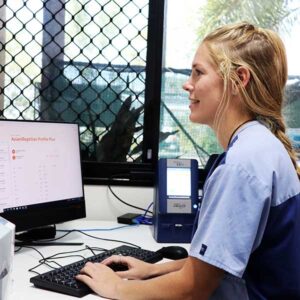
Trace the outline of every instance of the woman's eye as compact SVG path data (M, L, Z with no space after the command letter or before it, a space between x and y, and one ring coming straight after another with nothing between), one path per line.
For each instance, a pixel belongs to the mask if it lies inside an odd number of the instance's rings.
M201 70L197 69L195 69L195 74L198 76L203 74L203 72Z

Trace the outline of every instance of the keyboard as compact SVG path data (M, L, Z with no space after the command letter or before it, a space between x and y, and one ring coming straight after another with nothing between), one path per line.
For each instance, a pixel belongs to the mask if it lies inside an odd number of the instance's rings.
M34 284L36 287L53 291L77 297L82 297L92 292L92 290L82 282L76 280L75 277L87 262L100 262L112 255L116 255L131 256L149 263L155 263L163 259L162 254L152 251L124 245L118 247L84 259L45 273L30 278L30 282ZM119 264L113 264L109 266L115 271L122 271L127 269L126 266Z

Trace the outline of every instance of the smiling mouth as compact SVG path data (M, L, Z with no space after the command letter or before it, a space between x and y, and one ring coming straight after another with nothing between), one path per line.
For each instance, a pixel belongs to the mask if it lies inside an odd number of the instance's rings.
M191 103L191 104L195 104L200 102L200 100L194 99L189 99Z

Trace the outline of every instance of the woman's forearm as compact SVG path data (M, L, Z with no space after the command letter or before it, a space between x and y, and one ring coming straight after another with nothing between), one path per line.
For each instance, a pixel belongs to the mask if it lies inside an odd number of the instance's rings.
M181 299L189 300L188 293L190 289L188 280L183 281L181 272L174 271L164 275L154 278L147 280L137 281L139 280L126 280L119 283L116 287L116 297L113 299L123 300L127 299L136 300L157 300L161 299L170 300L183 300Z
M180 270L183 266L186 260L187 259L180 259L182 260L169 261L169 262L153 264L149 273L149 278L158 276L166 274L172 272Z
M166 274L145 280L117 280L113 286L113 290L110 294L113 299L124 300L130 299L133 300L183 300L207 300L218 286L224 275L224 271L214 266L208 264L192 257L188 257L187 259L163 264L158 264L156 270L158 272L166 272Z

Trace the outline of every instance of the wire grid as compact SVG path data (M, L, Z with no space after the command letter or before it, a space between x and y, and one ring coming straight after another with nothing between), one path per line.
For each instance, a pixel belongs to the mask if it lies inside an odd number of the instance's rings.
M10 119L41 120L75 122L80 125L81 145L84 159L97 160L97 148L105 135L111 134L112 125L124 121L119 127L126 127L128 120L134 113L133 130L124 133L123 140L129 140L131 144L126 154L115 160L134 161L139 159L139 155L130 155L132 149L142 143L143 129L143 114L148 21L148 0L121 0L117 1L99 0L33 0L23 1L9 0L0 2L0 85L0 117ZM125 106L127 115L119 120L118 114L130 96L130 103ZM114 157L103 157L102 160L114 160ZM122 136L116 137L122 141Z

